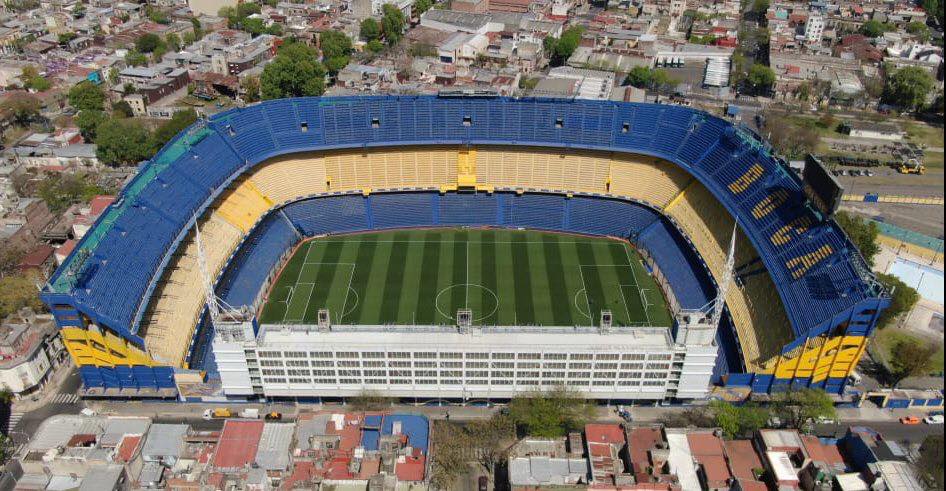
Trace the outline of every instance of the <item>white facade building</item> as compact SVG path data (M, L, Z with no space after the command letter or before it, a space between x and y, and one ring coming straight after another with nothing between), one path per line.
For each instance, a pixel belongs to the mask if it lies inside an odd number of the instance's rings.
M714 327L702 326L680 329L678 337L687 344L674 342L669 328L616 328L608 330L586 327L518 327L462 328L438 326L341 326L263 325L255 338L250 323L217 324L213 350L223 387L228 396L300 398L357 396L367 390L382 392L385 396L426 399L504 399L526 391L564 385L595 399L694 399L706 397L717 355Z
M63 357L63 345L50 316L37 316L29 312L20 319L12 320L0 325L0 389L5 389L18 396L29 393L37 389L46 381L54 362Z
M804 34L806 43L811 44L820 44L825 26L825 18L819 14L811 13L806 21Z

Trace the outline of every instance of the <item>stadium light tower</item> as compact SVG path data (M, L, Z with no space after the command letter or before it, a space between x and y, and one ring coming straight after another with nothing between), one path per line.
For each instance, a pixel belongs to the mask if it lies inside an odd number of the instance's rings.
M734 223L729 250L724 272L724 276L720 285L713 310L712 317L714 324L719 325L721 319L722 311L725 305L725 298L732 283L734 270L735 258L735 250L737 231L737 224Z

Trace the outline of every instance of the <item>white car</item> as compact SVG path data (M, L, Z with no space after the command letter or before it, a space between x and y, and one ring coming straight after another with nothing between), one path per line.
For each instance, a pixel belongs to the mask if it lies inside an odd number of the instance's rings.
M933 425L940 424L944 424L944 415L933 415L924 418L923 421L927 424Z

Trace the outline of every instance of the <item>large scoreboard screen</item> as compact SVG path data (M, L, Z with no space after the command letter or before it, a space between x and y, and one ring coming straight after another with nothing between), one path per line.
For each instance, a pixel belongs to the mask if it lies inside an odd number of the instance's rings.
M814 207L828 217L833 216L838 209L843 195L843 188L834 176L828 171L817 157L809 154L806 158L802 176L805 194Z

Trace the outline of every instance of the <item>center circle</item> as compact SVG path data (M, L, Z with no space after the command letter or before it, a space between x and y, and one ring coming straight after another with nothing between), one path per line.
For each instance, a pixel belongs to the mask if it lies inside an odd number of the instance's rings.
M496 293L484 286L478 284L468 283L462 284L454 284L446 287L439 291L435 299L435 306L439 314L448 319L456 320L455 311L453 315L449 315L445 310L449 311L452 307L449 305L452 295L445 296L444 294L458 288L462 289L466 288L472 291L487 292L486 298L492 298L492 309L484 308L484 312L488 310L486 314L478 317L474 317L473 322L478 322L492 316L498 309L499 302ZM489 300L486 300L484 307L489 307Z

